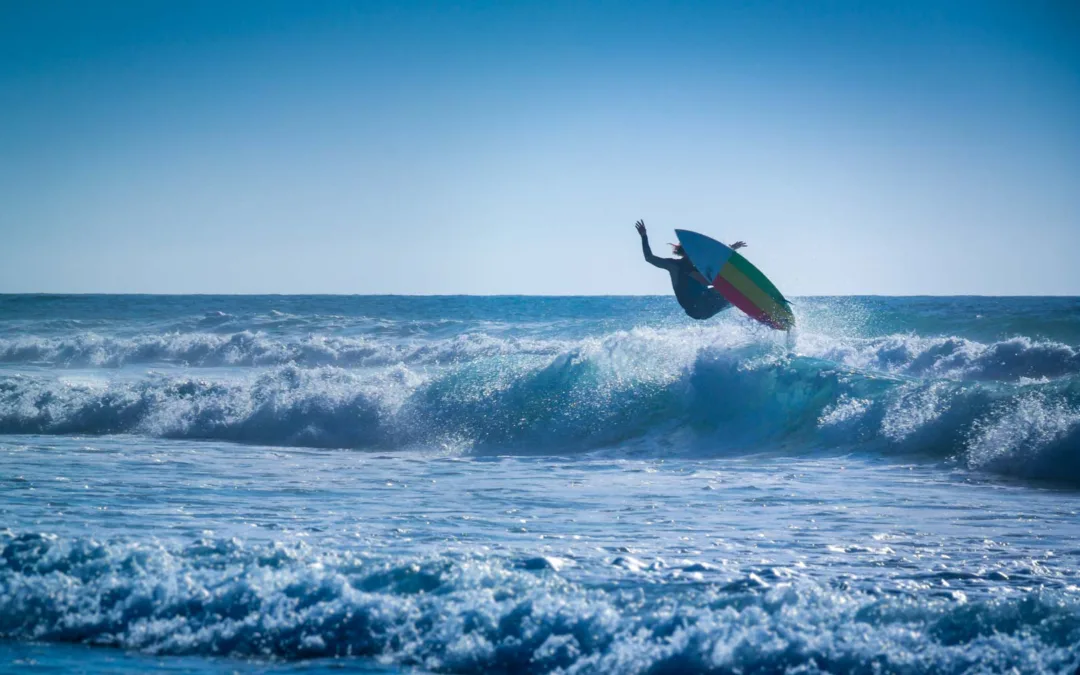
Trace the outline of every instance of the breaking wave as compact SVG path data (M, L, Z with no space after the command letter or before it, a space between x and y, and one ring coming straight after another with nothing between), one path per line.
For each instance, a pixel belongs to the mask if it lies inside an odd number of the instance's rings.
M183 548L8 532L0 537L0 638L85 643L159 654L268 658L289 660L336 656L376 657L385 662L453 672L595 673L720 672L969 672L989 667L996 671L1071 672L1079 666L1080 610L1075 594L1048 587L969 599L963 592L910 594L828 587L790 573L767 580L753 573L721 583L668 585L665 593L583 585L561 575L557 567L494 557L380 558L297 545L246 545L237 540L202 540ZM608 559L615 575L629 575L649 585L643 571Z
M186 373L151 374L140 379L88 382L33 375L0 377L0 433L91 434L137 433L170 438L216 439L258 444L379 449L434 447L476 452L565 453L623 446L624 452L650 452L651 441L678 434L680 452L721 453L782 447L797 452L837 449L952 458L972 467L1012 476L1055 479L1080 484L1080 381L1070 370L1076 353L1069 346L1015 340L989 345L895 337L820 345L805 337L794 356L781 345L736 332L637 329L564 344L520 345L492 337L490 349L466 348L444 366L403 361L378 369L278 365L231 379L202 378ZM445 354L462 340L443 343L431 353Z

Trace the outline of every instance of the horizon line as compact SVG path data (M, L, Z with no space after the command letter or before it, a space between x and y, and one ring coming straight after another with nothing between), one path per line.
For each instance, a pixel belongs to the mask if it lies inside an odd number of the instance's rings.
M10 292L0 291L0 297L66 297L70 296L85 297L93 296L116 297L138 296L143 297L365 297L434 298L643 298L660 298L675 297L671 294L497 294L454 294L364 293L284 293L278 292L224 293L202 292L187 293L179 292ZM1080 298L1080 294L978 294L972 293L950 294L824 294L792 295L791 298Z

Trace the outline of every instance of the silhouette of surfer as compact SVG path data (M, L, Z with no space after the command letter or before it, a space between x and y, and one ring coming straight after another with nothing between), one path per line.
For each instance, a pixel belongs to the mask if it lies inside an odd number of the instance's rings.
M675 258L664 258L654 255L651 250L644 221L640 220L634 225L641 237L642 247L646 262L669 272L676 299L690 317L699 320L705 320L730 307L731 303L710 286L710 282L697 270L686 256L681 244L672 245ZM746 246L745 242L739 241L729 247L736 250Z

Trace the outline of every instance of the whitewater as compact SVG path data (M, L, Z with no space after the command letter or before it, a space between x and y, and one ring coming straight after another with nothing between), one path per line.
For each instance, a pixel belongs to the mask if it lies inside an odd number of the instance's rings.
M730 311L708 322L693 322L665 297L121 296L0 295L0 668L90 672L293 672L764 673L1077 672L1080 658L1080 298L795 298L796 330L788 337Z

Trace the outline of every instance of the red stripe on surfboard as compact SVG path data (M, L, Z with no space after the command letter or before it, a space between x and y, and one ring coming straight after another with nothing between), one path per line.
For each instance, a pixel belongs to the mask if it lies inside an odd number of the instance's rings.
M771 327L779 330L783 330L766 312L751 301L729 282L718 274L713 281L713 287L734 305L753 318Z

